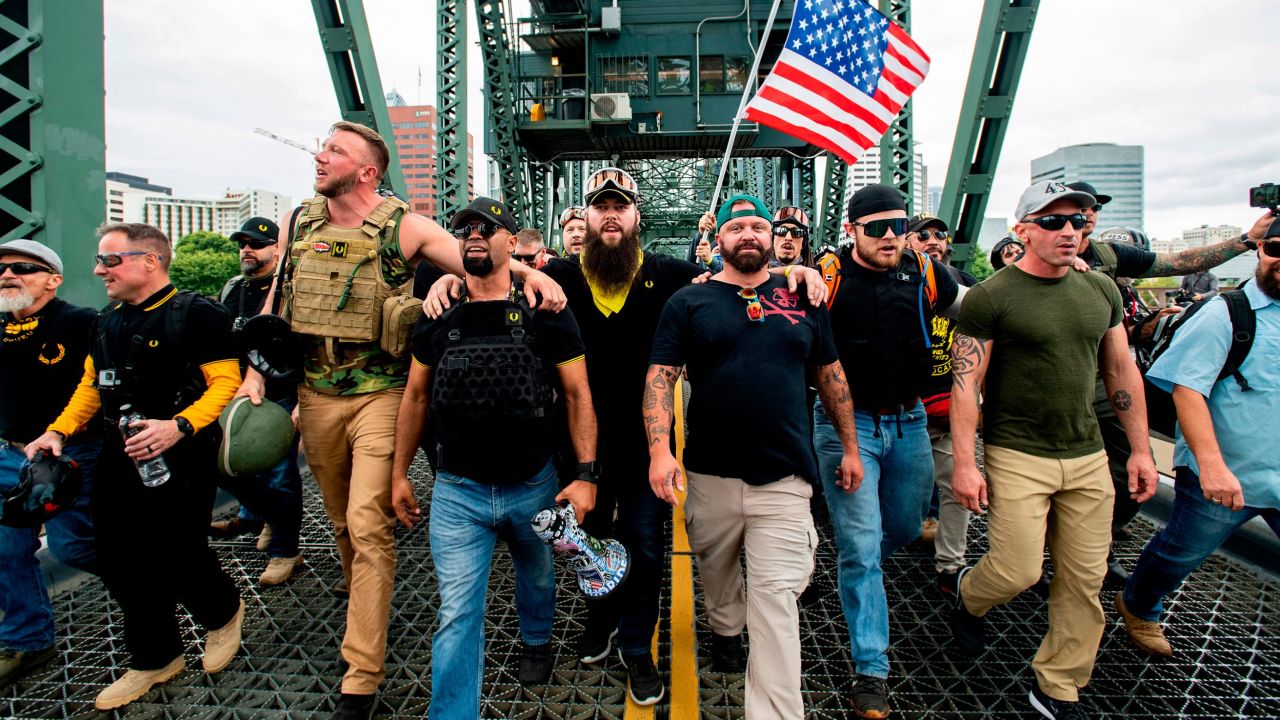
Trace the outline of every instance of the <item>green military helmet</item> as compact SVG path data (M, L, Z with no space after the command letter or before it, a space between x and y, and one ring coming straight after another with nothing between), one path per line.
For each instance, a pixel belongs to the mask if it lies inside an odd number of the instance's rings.
M289 413L274 402L263 401L261 405L253 405L248 396L235 397L225 408L218 420L224 434L217 455L218 471L229 477L268 471L290 452L295 430Z

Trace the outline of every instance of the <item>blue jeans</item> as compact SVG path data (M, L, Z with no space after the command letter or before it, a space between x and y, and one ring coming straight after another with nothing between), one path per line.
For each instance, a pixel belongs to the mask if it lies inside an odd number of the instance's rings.
M222 478L219 483L241 502L239 518L255 524L270 523L272 532L267 551L269 557L295 557L299 551L299 539L303 510L302 484L298 463L299 435L295 433L290 450L280 462L265 472L233 478ZM296 397L274 401L288 412L292 412L297 403Z
M55 640L53 612L43 573L36 557L40 545L38 529L23 529L0 525L0 624L0 647L22 652L36 651L52 646ZM96 573L97 559L89 501L94 471L101 448L100 440L69 443L63 451L80 463L85 483L75 503L45 523L49 549L58 560L77 569ZM6 443L0 445L0 495L6 494L17 485L19 472L26 459L22 451Z
M881 561L917 537L934 483L933 459L923 406L919 403L899 414L875 416L859 409L854 413L864 478L858 490L849 494L837 486L835 473L842 455L842 445L820 401L815 404L814 444L838 552L838 579L841 601L849 632L852 657L857 674L888 678L889 619Z
M432 692L429 711L431 720L473 720L480 717L480 697L484 666L484 623L487 589L495 541L500 537L506 541L514 563L516 586L515 599L522 638L529 645L544 645L550 641L555 607L555 571L550 548L531 530L530 521L541 509L553 506L558 489L555 467L550 463L524 484L505 486L488 485L443 471L436 473L429 519L429 539L439 587L438 628L432 642Z
M1241 511L1233 511L1204 498L1197 474L1185 467L1177 467L1175 482L1176 495L1168 525L1153 536L1142 552L1124 590L1124 602L1129 611L1141 618L1157 622L1163 611L1163 597L1174 591L1186 578L1234 532L1253 517L1261 515L1275 533L1280 534L1280 510L1245 506Z

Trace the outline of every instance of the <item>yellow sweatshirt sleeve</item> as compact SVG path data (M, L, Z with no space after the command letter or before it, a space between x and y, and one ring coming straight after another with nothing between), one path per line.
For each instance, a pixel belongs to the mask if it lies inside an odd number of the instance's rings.
M83 430L88 422L97 413L101 406L101 398L94 384L96 372L91 355L87 355L85 361L85 372L64 409L57 419L47 427L47 430L57 431L65 437L69 437Z
M201 366L207 389L194 403L178 412L175 416L180 415L191 423L197 433L216 420L229 402L234 396L241 383L241 375L238 361L233 359L210 362Z

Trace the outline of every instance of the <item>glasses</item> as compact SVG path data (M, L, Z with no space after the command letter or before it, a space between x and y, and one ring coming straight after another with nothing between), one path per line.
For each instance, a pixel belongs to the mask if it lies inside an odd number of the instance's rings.
M263 241L260 240L246 239L241 238L236 241L238 246L243 249L247 246L255 250L260 250L269 247L274 246L277 242L269 240Z
M808 238L810 232L806 229L797 227L788 223L782 224L774 224L772 232L775 237L783 237L789 235L795 238L803 240Z
M888 231L891 231L894 236L900 236L906 233L908 225L908 218L892 218L890 219L883 219L873 220L863 223L854 221L851 225L858 226L862 226L864 229L863 233L868 237L877 238L883 238Z
M765 316L758 294L754 288L744 288L739 290L738 296L746 302L746 307L747 315L750 321L760 323L764 322Z
M464 240L469 237L474 233L479 233L483 239L488 239L502 226L494 222L486 221L470 223L469 224L454 228L451 231L454 236L460 240Z
M145 251L130 251L126 252L98 254L94 256L95 261L95 265L101 265L106 268L113 268L122 264L125 257L134 256L143 256L153 254ZM163 260L163 256L157 254L158 260Z
M41 272L56 274L51 268L33 262L18 261L20 262L0 263L0 276L7 270L10 271L15 275L29 275Z
M524 263L535 263L538 258L539 253L526 254L512 253L512 258Z
M1036 225L1045 230L1052 231L1062 230L1066 224L1070 223L1073 229L1079 230L1087 223L1087 219L1083 214L1078 213L1069 215L1054 214L1023 220L1026 222Z
M949 240L949 231L944 231L922 230L917 233L918 238L922 241L926 242L933 238L936 238L941 241L945 242Z
M1273 258L1280 258L1280 240L1270 240L1259 244L1260 251L1266 255Z
M562 228L570 222L574 220L585 220L585 209L581 207L568 207L559 215L558 225Z
M638 187L636 182L630 174L619 168L610 167L599 170L587 179L583 192L584 198L591 197L594 193L607 189L615 189L632 198L638 197Z

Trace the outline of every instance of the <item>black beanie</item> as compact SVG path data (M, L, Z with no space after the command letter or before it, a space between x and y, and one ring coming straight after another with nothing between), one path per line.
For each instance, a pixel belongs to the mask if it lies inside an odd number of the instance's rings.
M850 199L848 207L848 219L851 223L858 218L880 212L892 210L898 210L907 211L904 199L900 191L889 185L876 184L864 187L855 192Z

